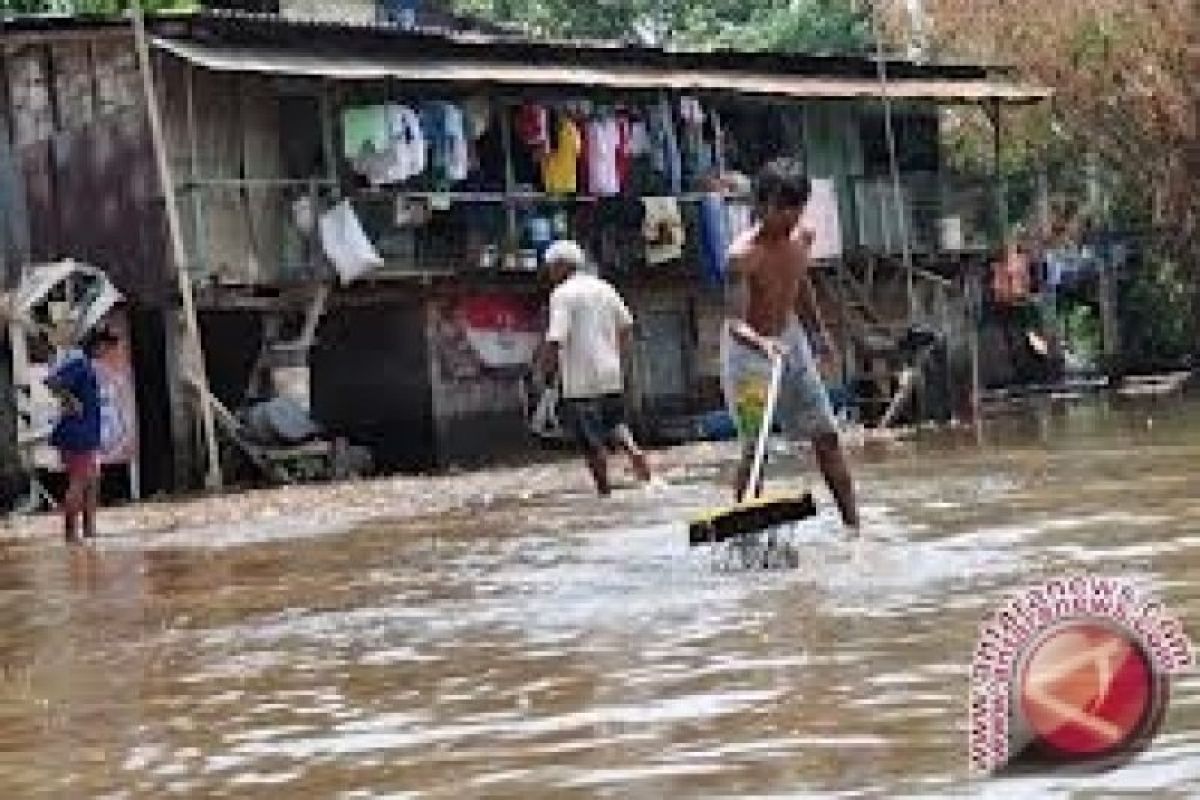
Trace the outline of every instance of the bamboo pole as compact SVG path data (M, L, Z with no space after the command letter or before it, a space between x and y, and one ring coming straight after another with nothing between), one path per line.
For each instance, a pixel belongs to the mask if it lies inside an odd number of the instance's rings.
M201 424L207 452L207 467L206 484L209 489L219 489L222 484L220 460L210 393L188 266L188 258L183 239L174 181L166 149L161 114L155 89L143 14L139 0L131 0L130 12L151 131L152 142L165 206L174 262L183 311L187 343L183 368L185 373L194 375L199 387Z
M198 263L203 266L208 266L207 237L204 208L205 191L195 183L200 175L199 146L195 100L194 76L197 68L189 64L186 68L186 93L189 157L189 183L191 190L196 256Z
M882 26L878 16L877 4L872 3L869 10L869 19L872 35L875 40L875 56L879 86L879 96L883 107L885 135L888 153L893 200L901 246L902 265L904 270L907 306L907 321L910 326L915 321L916 309L914 265L907 205L905 200L898 156L897 133L895 129L893 99L891 95L886 55L882 35Z
M981 362L981 331L982 288L977 271L973 268L968 273L968 312L971 379L971 404L972 420L978 444L983 445L983 407L982 396L983 388Z

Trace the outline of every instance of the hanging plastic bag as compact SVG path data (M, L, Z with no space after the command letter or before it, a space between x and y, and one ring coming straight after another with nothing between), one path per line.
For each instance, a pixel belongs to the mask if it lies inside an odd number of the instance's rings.
M319 225L323 250L338 274L343 285L348 284L374 269L383 266L384 261L367 237L349 201L344 200L321 216Z

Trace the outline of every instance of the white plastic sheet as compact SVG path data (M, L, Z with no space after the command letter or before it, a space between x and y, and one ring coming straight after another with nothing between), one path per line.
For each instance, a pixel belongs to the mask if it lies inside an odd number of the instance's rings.
M366 235L349 201L344 200L321 216L319 224L323 250L337 272L343 285L351 283L369 272L382 266L385 262Z

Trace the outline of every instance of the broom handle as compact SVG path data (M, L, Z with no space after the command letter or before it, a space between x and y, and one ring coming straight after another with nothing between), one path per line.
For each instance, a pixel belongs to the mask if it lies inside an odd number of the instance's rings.
M761 478L768 440L774 417L781 383L784 364L782 356L776 355L771 358L772 364L770 384L763 417L761 421L757 444L746 492L753 496L761 495L759 483Z

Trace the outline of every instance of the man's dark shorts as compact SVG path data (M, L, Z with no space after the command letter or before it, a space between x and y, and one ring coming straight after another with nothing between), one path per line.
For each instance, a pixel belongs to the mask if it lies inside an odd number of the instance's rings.
M626 427L626 413L625 398L618 394L582 399L563 399L562 404L562 420L573 433L580 445L590 451L597 451L620 444Z

